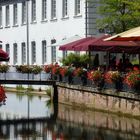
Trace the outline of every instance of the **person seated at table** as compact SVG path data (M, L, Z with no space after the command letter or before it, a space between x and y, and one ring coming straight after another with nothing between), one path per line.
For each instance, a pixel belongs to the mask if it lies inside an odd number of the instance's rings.
M115 56L110 60L109 69L112 70L116 70L116 56Z
M117 65L117 70L121 72L124 71L124 66L122 60L123 59L120 59Z
M131 62L130 62L128 58L125 60L124 67L125 71L127 72L131 70L132 70L133 66Z

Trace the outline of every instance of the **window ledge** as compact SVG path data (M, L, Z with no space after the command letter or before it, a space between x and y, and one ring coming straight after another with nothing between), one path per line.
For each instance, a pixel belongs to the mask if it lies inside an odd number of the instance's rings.
M27 25L26 24L26 23L22 23L21 26Z
M32 21L31 24L37 24L37 21Z
M57 20L57 18L54 18L49 21L56 22Z
M44 20L42 20L41 23L45 23L49 21L46 19Z
M11 27L18 27L20 25L14 25Z
M1 26L0 29L3 29L3 26Z
M5 26L5 28L10 28L10 25L6 25L8 26Z
M74 18L79 18L83 16L80 14L76 15L74 15Z
M67 16L61 18L62 20L66 20L70 18Z

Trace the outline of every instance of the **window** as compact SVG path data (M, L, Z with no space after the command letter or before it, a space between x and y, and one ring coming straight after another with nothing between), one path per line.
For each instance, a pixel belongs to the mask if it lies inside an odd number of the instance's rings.
M26 62L26 46L24 41L21 45L21 49L22 53L21 51L21 56L22 64L25 64Z
M63 6L63 11L62 15L63 17L67 17L68 15L68 0L63 0L63 4L62 8Z
M52 46L51 49L52 62L52 63L55 62L56 62L56 46L53 46L53 44L57 42L55 41L57 40L53 39L51 41Z
M10 5L6 6L6 27L10 25L10 15L9 6Z
M14 4L13 7L13 25L17 25L17 15L18 17L17 12L17 4Z
M32 51L30 52L32 52L31 57L32 55L31 61L32 59L32 64L35 64L36 62L36 44L33 40L33 42L31 42Z
M81 13L81 0L75 0L75 15L80 15Z
M6 44L6 51L9 55L10 53L10 48L9 44Z
M52 0L51 3L51 19L55 19L56 17L56 0Z
M0 49L2 49L2 44L0 44Z
M63 58L66 58L67 54L67 51L63 51Z
M42 19L43 21L47 19L47 0L42 0Z
M47 50L46 41L44 41L46 40L42 41L42 64L46 63L47 61Z
M2 18L3 18L2 13L2 5L0 8L0 27L4 26L2 24L2 22L3 21Z
M14 43L13 48L13 64L16 65L17 63L17 59L18 61L17 57L18 59L17 52L17 43Z
M36 20L36 0L32 0L32 22L35 22Z
M26 2L24 2L26 1L22 2L22 24L26 24L26 15L27 17L26 12Z

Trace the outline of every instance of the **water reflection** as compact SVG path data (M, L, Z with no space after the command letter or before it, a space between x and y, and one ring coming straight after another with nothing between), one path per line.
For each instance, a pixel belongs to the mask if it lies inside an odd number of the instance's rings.
M86 140L139 140L140 136L140 122L139 120L121 117L115 115L111 115L104 113L87 110L76 109L69 106L61 105L63 104L56 105L51 103L47 98L43 97L36 97L17 94L7 94L7 98L6 105L0 107L0 139L5 140L13 140L17 139L32 140Z

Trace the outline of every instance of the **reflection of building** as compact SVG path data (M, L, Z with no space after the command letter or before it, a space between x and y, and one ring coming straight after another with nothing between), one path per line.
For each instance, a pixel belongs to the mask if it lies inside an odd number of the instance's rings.
M26 21L27 13L26 15L27 9L27 1L28 3L28 13L29 41L29 64L41 64L50 63L54 61L58 61L58 57L60 59L64 53L60 51L58 51L58 47L51 45L54 43L61 42L64 38L68 38L77 35L83 37L91 35L97 35L98 31L96 28L96 20L97 16L96 11L96 6L97 6L96 2L91 1L86 3L86 0L58 0L60 1L54 0L27 0L29 1L23 0L9 0L5 1L1 1L0 10L0 34L1 38L0 38L3 42L3 49L10 53L10 64L27 64L27 30L26 25L27 19Z

